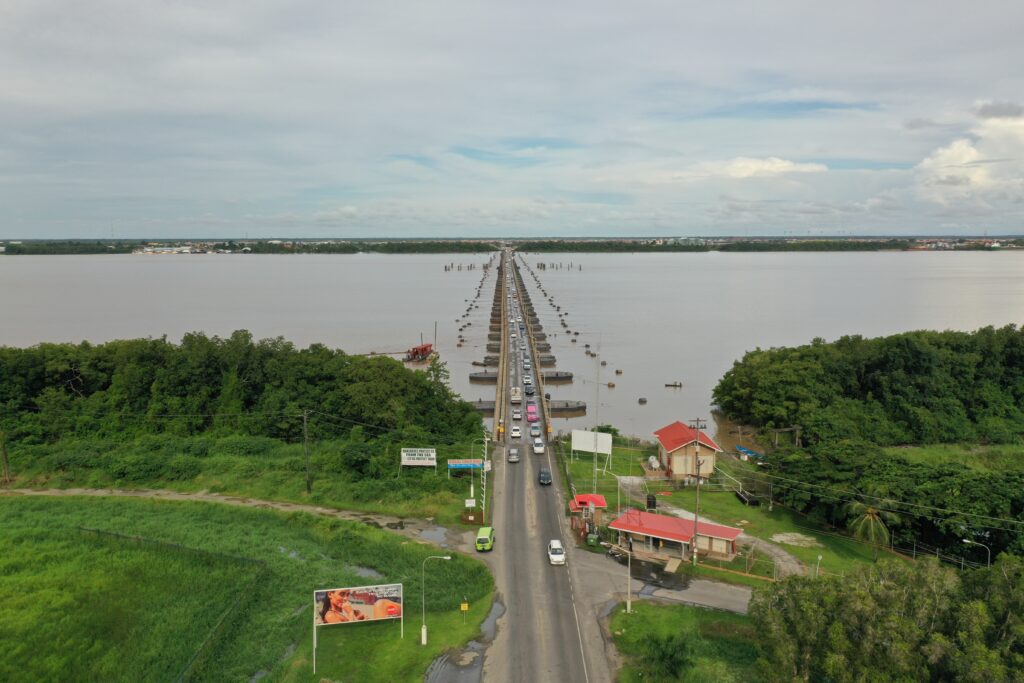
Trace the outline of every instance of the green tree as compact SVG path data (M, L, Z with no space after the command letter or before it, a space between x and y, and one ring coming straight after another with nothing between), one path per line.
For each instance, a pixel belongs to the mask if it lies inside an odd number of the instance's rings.
M867 496L865 501L849 501L846 506L846 511L850 518L848 527L852 535L857 539L872 545L874 552L874 558L877 562L879 548L889 545L891 536L889 526L899 522L899 515L891 511L893 504L887 499L874 496Z

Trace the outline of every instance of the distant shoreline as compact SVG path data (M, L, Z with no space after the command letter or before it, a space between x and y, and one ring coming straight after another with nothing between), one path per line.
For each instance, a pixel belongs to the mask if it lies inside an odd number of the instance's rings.
M59 255L126 254L162 255L221 253L226 254L346 254L369 253L396 254L487 254L509 245L524 253L597 253L808 252L927 251L995 251L1024 249L1024 236L1002 237L926 237L818 238L768 237L568 239L446 240L412 239L371 240L367 239L332 240L328 239L191 240L16 240L0 241L0 255Z

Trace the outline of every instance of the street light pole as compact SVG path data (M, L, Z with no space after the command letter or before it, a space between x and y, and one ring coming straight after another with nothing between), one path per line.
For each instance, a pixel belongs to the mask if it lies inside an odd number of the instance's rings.
M692 554L692 562L693 566L697 566L698 562L698 528L701 478L700 477L700 469L703 462L700 458L700 432L701 428L706 427L706 423L699 418L691 421L691 426L696 430L695 449L696 477L697 478L696 491L696 498L694 516L694 526Z
M627 555L627 590L626 613L631 613L631 560L632 552L628 550Z
M425 562L431 559L452 560L451 555L447 556L429 556L423 560L421 567L422 573L422 591L421 595L422 603L421 640L421 645L427 645L427 628L425 620Z
M822 555L818 555L817 560L814 578L816 579L819 577L820 573L820 564L823 557Z
M991 550L989 546L985 544L969 539L962 539L964 544L973 545L977 545L985 548L987 552L987 566L991 567Z

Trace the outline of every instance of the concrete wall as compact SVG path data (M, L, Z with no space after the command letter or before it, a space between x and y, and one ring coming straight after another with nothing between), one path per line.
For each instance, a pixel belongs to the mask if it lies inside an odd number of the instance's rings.
M659 444L659 458L664 466L672 469L672 478L677 480L697 476L695 457L697 453L696 444L689 445L676 450L670 454L666 453L664 447ZM716 463L716 451L703 445L699 450L700 458L703 462L700 475L702 480L706 480L714 470Z

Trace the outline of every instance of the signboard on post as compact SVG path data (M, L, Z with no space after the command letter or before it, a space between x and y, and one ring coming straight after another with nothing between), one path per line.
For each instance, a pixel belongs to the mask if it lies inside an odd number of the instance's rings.
M313 668L315 674L318 627L333 625L394 619L401 619L401 637L404 637L404 618L403 583L317 590L313 594Z
M476 502L475 498L469 498L464 500L464 506L468 509L472 509L476 507Z
M436 449L432 448L401 448L401 466L430 466L436 468L437 463L436 454Z
M582 430L572 430L571 439L571 450L597 454L610 455L612 452L612 434Z

